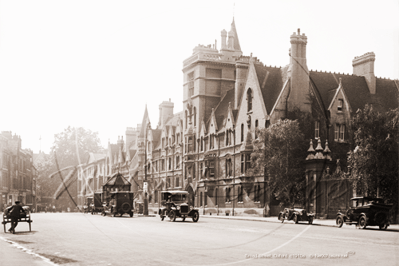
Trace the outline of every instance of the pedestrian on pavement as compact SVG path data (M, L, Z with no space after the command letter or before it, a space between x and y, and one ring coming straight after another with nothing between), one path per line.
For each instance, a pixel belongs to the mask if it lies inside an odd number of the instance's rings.
M21 216L21 212L24 213L26 213L25 212L20 201L15 201L15 203L9 211L9 215L11 219L11 228L8 230L12 233L15 234L15 229L18 224L18 220L19 220Z

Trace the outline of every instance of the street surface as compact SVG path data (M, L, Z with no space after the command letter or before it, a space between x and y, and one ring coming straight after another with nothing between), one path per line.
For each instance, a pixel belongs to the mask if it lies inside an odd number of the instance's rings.
M163 222L157 217L114 217L77 213L32 213L32 232L29 232L28 223L19 223L15 235L1 231L0 236L0 265L149 265L323 265L399 265L399 232L394 230L381 231L376 227L364 230L345 225L341 228L303 224L296 224L292 222L278 223L207 218L200 216L199 223L193 223L190 218L183 222L178 217L176 222L171 222L166 218Z

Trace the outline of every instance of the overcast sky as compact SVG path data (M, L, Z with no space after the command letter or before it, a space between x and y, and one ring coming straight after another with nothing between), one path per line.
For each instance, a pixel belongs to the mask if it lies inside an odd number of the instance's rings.
M0 0L0 131L10 131L22 137L22 148L31 148L36 154L40 149L48 154L55 135L69 126L82 127L99 133L102 146L107 147L108 139L115 144L119 135L125 135L126 127L135 127L141 122L146 103L153 128L158 122L159 103L170 100L174 103L174 112L182 111L183 85L182 62L191 55L194 47L199 44L214 44L216 39L220 50L220 32L224 29L229 32L233 14L243 54L257 56L265 65L284 66L289 62L290 35L299 28L308 36L307 61L309 69L352 74L352 58L372 51L376 54L375 69L376 77L399 79L399 4L397 0L375 1L258 1L239 0L213 1L112 1L88 0L48 1L30 0L8 1Z

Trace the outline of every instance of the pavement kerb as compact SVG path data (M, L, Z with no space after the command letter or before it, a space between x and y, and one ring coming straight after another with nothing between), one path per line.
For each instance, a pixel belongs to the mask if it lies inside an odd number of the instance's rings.
M260 217L253 217L233 216L211 216L203 215L199 217L202 218L208 218L221 219L240 220L249 221L264 222L277 223L281 223L281 220L280 222L276 216L275 219L277 220L271 220L270 216L269 219L263 219ZM336 227L336 225L328 224L316 223L319 222L314 220L312 225L321 226ZM325 220L328 221L330 220Z
M281 221L279 221L277 217L265 217L267 218L261 217L256 217L236 216L219 216L207 215L203 215L199 217L201 218L226 219L236 220L249 221L264 222L277 223L281 223ZM338 227L335 223L335 219L327 219L323 220L319 219L315 219L312 225L317 226ZM399 224L390 224L389 228L394 230L395 231L399 231Z

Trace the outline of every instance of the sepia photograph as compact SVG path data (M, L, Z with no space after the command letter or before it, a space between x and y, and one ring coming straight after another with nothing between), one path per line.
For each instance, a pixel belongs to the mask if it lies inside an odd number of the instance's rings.
M145 1L127 0L29 0L0 0L0 210L2 225L0 232L0 265L25 266L59 265L72 266L176 265L180 266L269 265L399 265L399 0L370 1L260 0Z

